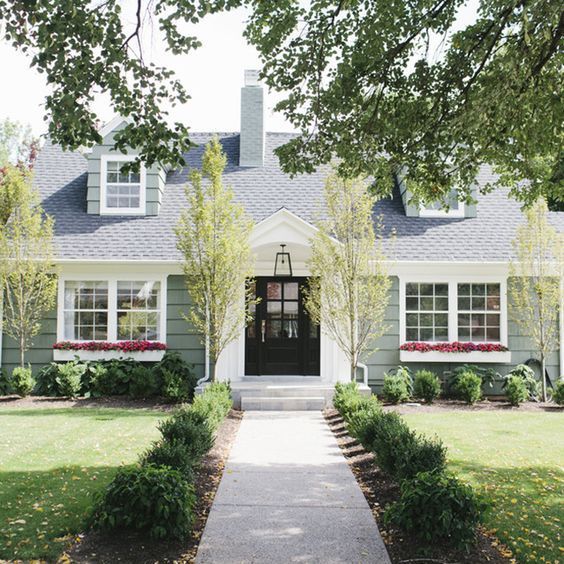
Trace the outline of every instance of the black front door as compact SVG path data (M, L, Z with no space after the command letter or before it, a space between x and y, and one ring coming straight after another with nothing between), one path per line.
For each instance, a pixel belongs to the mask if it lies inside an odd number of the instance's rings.
M247 375L319 375L319 354L320 346L319 327L311 322L303 305L303 288L306 283L306 278L283 277L275 278L260 277L255 280L255 292L260 301L254 310L254 318L246 331L246 347L245 370Z

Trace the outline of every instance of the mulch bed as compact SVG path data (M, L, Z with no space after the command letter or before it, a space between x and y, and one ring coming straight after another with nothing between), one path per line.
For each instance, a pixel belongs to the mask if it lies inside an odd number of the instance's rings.
M84 397L73 399L59 397L41 396L30 396L22 398L16 395L0 396L0 409L9 408L17 409L40 408L98 408L157 409L167 411L173 410L177 408L177 404L165 403L160 398L138 399L132 399L127 396L114 396L95 398L84 398Z
M84 564L93 563L135 562L140 564L160 562L190 563L194 562L201 537L230 451L243 417L243 412L232 410L219 428L214 446L203 459L195 474L195 486L198 500L195 510L196 518L191 538L181 541L152 541L148 536L133 532L120 531L112 535L91 531L79 536L77 541L61 560Z
M361 488L377 522L392 563L397 564L424 564L439 563L450 564L457 563L461 564L506 563L512 561L502 556L493 543L502 548L496 538L490 538L482 531L478 531L475 545L470 552L461 552L441 546L428 547L420 544L393 528L386 528L383 523L383 514L388 505L399 499L399 487L376 466L372 453L367 452L357 441L348 435L343 419L336 410L326 410L325 415L326 420L345 456Z
M554 412L564 411L564 407L551 402L525 402L518 407L514 407L505 399L501 397L491 397L491 398L481 401L473 405L469 405L462 401L453 399L442 399L436 400L431 404L426 404L422 402L411 402L403 404L393 405L384 405L384 409L394 410L401 414L417 412L431 413L438 412L459 410L460 411L517 411L521 412L524 411L537 412L541 411Z

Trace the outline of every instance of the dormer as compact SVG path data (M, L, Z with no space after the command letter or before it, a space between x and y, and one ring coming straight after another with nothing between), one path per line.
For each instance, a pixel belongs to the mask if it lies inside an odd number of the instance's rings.
M93 147L88 154L87 213L104 216L151 216L158 215L166 180L166 171L157 164L147 168L141 164L139 172L126 172L122 169L126 163L133 161L138 153L132 148L125 153L115 151L113 147L115 134L126 126L128 122L125 118L118 117L104 126L100 132L103 139L102 143Z
M404 207L406 216L410 217L433 218L471 218L477 216L477 207L476 203L477 191L476 187L472 189L472 203L467 203L459 200L457 190L453 189L448 196L448 201L435 202L431 204L418 204L414 202L413 194L407 186L407 183L403 175L397 173L396 178Z

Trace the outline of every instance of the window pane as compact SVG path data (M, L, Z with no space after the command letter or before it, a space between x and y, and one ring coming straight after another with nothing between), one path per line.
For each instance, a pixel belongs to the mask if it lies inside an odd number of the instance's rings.
M485 284L472 284L471 290L473 296L485 296Z
M470 315L468 314L458 314L458 325L461 326L469 326L470 324Z
M420 309L426 311L432 311L433 309L433 298L431 297L421 297L420 300Z
M423 327L433 327L433 314L421 314L420 317L420 326Z
M500 331L499 327L488 327L486 333L488 342L489 341L499 341L500 339Z
M440 298L435 298L435 310L443 311L447 311L448 309L448 298L438 297Z
M500 285L498 284L488 284L487 287L487 295L490 296L499 296L500 294Z
M293 317L297 318L298 314L298 302L286 302L285 300L284 305L284 316L287 317Z
M487 301L487 309L490 310L499 310L500 308L500 300L499 296L488 296Z
M266 336L269 338L280 338L282 329L282 322L279 320L273 320L267 319L266 324Z
M448 341L448 328L446 327L438 327L436 328L435 329L435 340L438 341Z
M438 296L448 296L448 285L446 284L435 284L435 295Z
M470 294L470 285L468 284L458 284L458 295L461 296L469 296Z
M409 296L414 296L418 295L418 284L414 283L407 283L406 286L406 295Z
M472 327L471 333L472 335L472 340L475 341L484 341L485 339L485 329L481 327Z
M418 306L418 298L409 297L407 298L406 299L406 309L411 311L415 310L415 311L419 309Z
M418 323L418 314L416 313L408 313L406 316L406 325L409 327L417 327Z
M434 324L435 326L446 327L448 326L448 315L446 314L435 314L434 318Z
M267 299L281 299L282 297L282 287L281 283L275 282L268 282L267 285Z
M470 328L468 327L459 327L458 332L458 337L460 341L469 341L470 339Z
M487 314L486 317L486 323L488 327L499 327L500 325L500 315L498 314Z
M298 283L285 283L284 286L284 299L287 300L297 300L298 298Z
M283 336L286 338L298 338L298 320L285 320L283 327Z
M278 301L271 301L267 302L267 313L268 317L273 318L278 318L281 316L282 308L282 302Z
M433 284L420 284L420 288L419 286L421 296L432 296L433 294Z
M416 328L407 328L406 333L406 339L409 341L417 341L419 340L418 333L418 329Z
M461 310L470 310L470 298L468 297L458 297L458 309Z
M423 341L432 341L433 339L433 329L431 328L421 328L420 331L420 340Z
M472 310L484 310L485 308L485 298L481 297L472 297Z

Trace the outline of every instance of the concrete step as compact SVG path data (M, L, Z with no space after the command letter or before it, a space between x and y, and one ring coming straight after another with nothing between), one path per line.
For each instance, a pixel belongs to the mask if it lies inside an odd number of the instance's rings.
M334 386L290 385L283 385L267 384L267 385L238 388L241 394L250 397L303 397L322 396L326 398L331 398L334 393Z
M241 394L241 409L249 411L319 411L324 409L326 405L326 399L322 396L289 397L281 396L248 396L245 392Z

